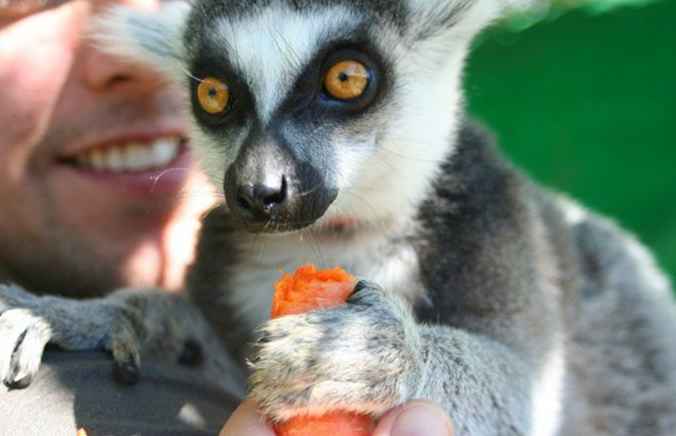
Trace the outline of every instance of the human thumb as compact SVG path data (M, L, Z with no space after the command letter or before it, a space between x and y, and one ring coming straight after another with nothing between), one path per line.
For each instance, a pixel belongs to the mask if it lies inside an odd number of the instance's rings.
M275 436L273 429L269 426L258 412L254 403L246 400L231 416L225 426L221 431L219 436Z
M435 404L424 401L412 401L389 412L380 420L373 436L453 436L453 430L451 420L443 410Z

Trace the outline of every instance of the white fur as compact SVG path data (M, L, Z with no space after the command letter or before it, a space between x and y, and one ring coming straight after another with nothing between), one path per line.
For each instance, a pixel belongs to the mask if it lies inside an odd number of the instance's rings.
M530 434L534 436L553 436L557 435L561 425L561 415L563 400L565 373L566 375L565 342L566 338L562 334L558 334L554 339L550 348L541 352L546 356L540 373L535 376L531 397L531 417L532 429ZM535 209L530 209L532 227L531 240L535 253L535 261L533 265L537 272L538 287L548 301L560 301L562 297L562 291L558 285L563 279L560 275L559 266L554 262L557 257L550 244L551 238L547 228ZM547 321L548 327L560 332L566 331L562 320L556 314L549 312L544 307L542 315Z
M557 204L563 214L565 220L568 225L573 226L578 224L589 218L589 212L577 203L567 197L562 195L557 195Z
M553 436L557 435L561 424L561 417L563 390L565 377L565 355L563 342L560 338L553 349L548 354L542 373L536 378L532 393L531 420L533 424L532 430L530 434L534 436Z
M185 51L182 39L186 20L190 11L190 6L187 2L179 1L166 3L159 13L154 11L141 11L123 6L112 7L94 20L88 31L89 36L100 49L129 61L153 67L177 82L182 83L186 76L185 61Z
M348 214L360 220L375 222L411 215L427 192L441 161L454 152L452 145L459 123L458 114L462 105L461 76L465 56L472 37L497 15L494 2L480 1L462 13L462 19L450 28L442 28L433 36L423 40L415 40L418 35L416 29L410 29L407 37L403 39L397 34L387 34L387 29L380 30L378 36L379 48L396 60L396 78L397 84L391 105L397 109L388 110L390 117L385 126L372 126L378 151L369 157L343 146L338 169L343 192L328 211L326 216ZM453 8L452 2L442 1L436 7L427 0L418 0L411 3L412 12L430 16L442 9Z
M209 179L219 191L222 191L225 173L225 167L227 169L228 157L223 146L217 147L210 147L200 146L200 144L207 144L212 141L203 130L199 128L193 121L190 135L192 144L195 144L192 149L202 170L203 170Z
M340 195L329 212L343 213L347 211L355 218L366 221L380 221L395 216L410 216L426 193L439 165L453 150L451 144L459 123L457 118L461 99L459 87L464 50L462 46L447 52L448 60L442 65L431 65L429 59L407 51L400 45L397 58L401 59L401 68L398 72L402 85L393 98L397 110L392 110L392 117L379 133L376 153L365 160L353 164L352 172L359 174L347 187L342 187L346 192Z
M305 14L299 14L279 4L261 10L258 14L236 21L226 17L222 19L215 30L227 44L231 52L231 60L247 80L254 91L260 119L265 123L269 121L283 99L287 95L303 68L315 54L323 40L323 36L334 34L344 26L354 24L356 19L347 8L336 6Z
M369 232L365 232L354 239L332 238L307 232L276 235L240 235L240 267L235 275L231 276L233 292L223 297L242 308L242 313L246 314L247 322L252 328L267 320L270 310L273 286L282 271L290 272L307 263L312 263L321 268L329 268L340 265L357 277L366 279L407 300L413 301L422 288L419 283L413 283L410 279L418 277L418 264L414 248L405 242L387 251L389 256L383 256L383 247L391 242L382 237L386 234L405 233L406 229L401 228L402 223L388 223Z

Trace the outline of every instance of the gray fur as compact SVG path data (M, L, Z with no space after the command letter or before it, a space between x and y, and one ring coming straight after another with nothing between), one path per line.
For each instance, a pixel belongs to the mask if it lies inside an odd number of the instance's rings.
M19 388L29 385L39 367L45 345L49 342L65 350L79 351L88 350L100 350L110 352L117 372L127 382L133 382L138 373L143 355L158 356L179 362L185 347L198 338L203 342L200 346L212 349L201 370L216 380L236 380L235 386L241 386L241 382L237 382L240 374L230 358L219 350L218 341L194 307L179 296L155 290L122 290L105 297L83 301L51 296L37 296L13 285L0 285L0 380L6 387Z
M409 382L420 380L425 364L423 357L417 354L421 341L416 330L406 331L405 324L414 322L409 309L397 300L372 285L362 284L351 300L352 306L331 310L320 310L305 315L284 317L266 323L258 340L251 366L253 371L250 380L253 387L252 396L269 415L278 418L287 418L299 413L320 413L328 409L350 405L357 412L363 412L363 404L377 404L381 412L403 402ZM359 372L346 371L346 366L360 361ZM380 329L373 329L376 318ZM301 381L298 374L305 374Z

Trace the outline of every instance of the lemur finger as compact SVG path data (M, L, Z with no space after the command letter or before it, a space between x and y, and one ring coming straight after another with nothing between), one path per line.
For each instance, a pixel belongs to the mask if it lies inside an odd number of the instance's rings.
M373 309L379 312L379 318L382 319L382 316L387 315L394 321L398 323L414 322L414 318L410 306L399 296L385 290L377 284L362 280L356 285L355 290L351 297L348 299L348 303L354 308L361 308L365 310Z
M111 350L113 357L113 379L120 384L131 385L138 383L140 376L140 355L139 351L140 347L137 340L133 335L122 334L114 336L111 343Z
M355 305L366 305L370 306L375 305L381 306L380 303L388 298L388 294L378 285L367 281L361 280L357 284L353 293L348 300L348 303Z
M109 341L104 347L111 352L114 361L113 366L113 379L120 384L131 385L135 384L139 381L141 360L140 356L142 331L139 331L139 324L134 321L134 314L127 310L123 310L114 323Z
M2 383L9 387L20 387L11 385L14 379L10 378L12 367L14 353L20 350L20 346L25 339L31 326L39 322L40 318L32 314L30 310L24 309L11 309L0 315L0 379ZM39 366L40 360L33 364Z
M17 343L11 359L9 371L5 379L5 384L9 387L15 389L22 389L28 387L37 373L39 369L45 347L51 336L51 331L48 325L43 318L36 317L35 321L24 331L23 340Z

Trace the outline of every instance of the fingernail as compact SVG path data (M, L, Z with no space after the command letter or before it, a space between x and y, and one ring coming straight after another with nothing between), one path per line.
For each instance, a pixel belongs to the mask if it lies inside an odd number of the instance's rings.
M451 424L447 416L440 410L434 407L425 405L416 405L406 409L398 416L393 425L391 433L392 436L452 436L452 429Z

